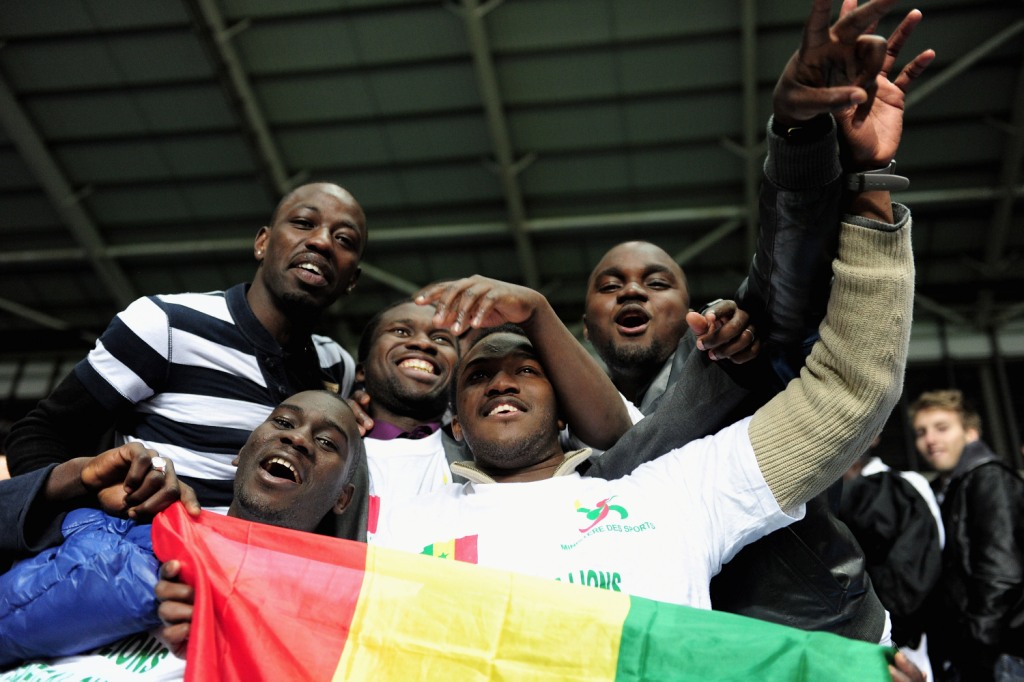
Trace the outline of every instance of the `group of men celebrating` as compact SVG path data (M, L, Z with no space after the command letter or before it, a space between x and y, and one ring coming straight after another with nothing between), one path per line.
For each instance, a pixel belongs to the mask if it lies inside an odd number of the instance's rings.
M610 574L607 587L663 601L728 610L785 624L889 644L887 620L849 534L830 514L826 491L881 428L900 394L912 313L913 270L907 209L891 202L887 189L848 189L850 176L888 165L901 139L903 94L935 56L924 51L893 77L895 58L922 15L911 11L887 42L867 35L897 0L844 1L839 20L830 26L830 0L814 0L803 40L776 87L761 208L762 233L750 274L732 300L691 312L685 276L668 254L651 243L628 242L611 249L593 269L586 296L584 330L609 372L576 341L538 291L478 276L436 284L378 313L364 331L355 361L332 340L312 333L321 311L354 288L368 238L364 214L352 194L331 183L304 184L283 198L254 241L254 282L216 293L141 298L116 317L87 358L12 431L6 447L15 478L0 487L4 558L24 559L7 575L28 574L51 553L91 533L110 534L109 522L67 511L85 505L143 522L180 497L194 515L201 504L244 520L362 540L417 553L436 541L473 536L477 563L563 581L583 567ZM180 566L165 563L154 602L105 641L162 624L162 640L179 652L187 645L193 588L175 580ZM31 635L43 617L28 610L13 659L72 654L106 642L80 641L58 650ZM587 512L614 499L644 530L586 535ZM75 458L112 427L125 444L92 458ZM899 655L890 670L895 679L915 679L919 672Z

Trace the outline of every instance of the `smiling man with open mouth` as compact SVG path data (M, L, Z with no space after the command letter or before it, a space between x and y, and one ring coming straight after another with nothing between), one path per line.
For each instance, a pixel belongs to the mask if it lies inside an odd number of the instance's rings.
M433 322L434 307L417 305L410 300L404 300L385 308L368 323L361 338L358 353L357 381L362 383L371 400L365 409L374 422L365 437L369 483L368 528L372 534L374 526L374 510L379 508L381 498L408 497L438 489L452 481L441 428L447 406L448 388L458 356L458 339L451 330L440 327Z

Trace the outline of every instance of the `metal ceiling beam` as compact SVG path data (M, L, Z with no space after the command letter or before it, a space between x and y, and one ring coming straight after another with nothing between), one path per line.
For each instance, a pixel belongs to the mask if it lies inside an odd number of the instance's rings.
M985 268L987 272L995 271L1005 259L1006 245L1013 220L1013 211L1015 200L1011 189L1020 182L1020 170L1024 156L1024 62L1017 73L1017 79L1012 107L1012 121L1011 128L1005 148L999 180L1000 187L1004 190L996 201L986 246L985 257ZM982 295L982 321L988 322L992 312L993 293L989 287Z
M250 83L248 75L232 42L233 37L250 26L247 18L230 27L227 26L215 0L184 0L214 59L221 67L226 78L223 83L230 101L236 103L244 132L253 143L258 156L271 182L275 201L306 179L308 172L302 169L294 175L289 174L266 118ZM401 292L417 291L419 287L393 274L367 264L362 264L366 275ZM252 244L250 240L244 248Z
M271 182L275 200L287 194L293 187L280 153L271 133L265 117L252 89L248 76L231 41L236 34L249 26L246 20L229 29L226 25L215 0L186 0L186 4L214 59L226 77L224 84L230 100L236 104L245 133L253 144L260 160Z
M1013 217L1013 205L1018 196L1014 189L1019 181L1019 168L1024 155L1024 90L1024 64L1018 74L1012 109L1013 122L1009 129L1009 139L1003 159L999 182L1000 188L994 190L995 209L986 244L985 259L986 269L994 268L1002 258L1008 233ZM1019 20L964 55L941 72L908 95L906 102L907 108L919 102L966 71L983 58L1024 31L1024 20ZM979 324L984 327L992 322L994 293L990 288L982 288L978 295L977 312Z
M906 109L924 99L968 69L985 56L994 51L1013 38L1024 30L1024 20L1019 20L952 63L941 72L929 76L928 80L914 89L906 98Z
M743 225L742 220L733 220L725 223L702 236L696 241L685 249L673 256L674 260L682 267L684 267L695 258Z
M475 0L461 0L461 4L452 7L463 19L468 39L476 77L485 109L488 127L496 159L496 170L499 176L505 200L509 224L516 247L520 267L526 285L538 290L541 285L535 254L526 226L526 212L518 176L531 157L516 161L508 128L489 41L484 21L484 16L500 4L502 0L495 0L482 4Z
M22 108L4 77L0 74L0 120L21 158L44 189L52 206L83 249L85 255L114 300L123 308L138 296L135 288L123 270L106 252L107 246L90 214L83 208L80 197L51 154L44 141Z
M62 320L7 299L0 298L0 309L46 328L64 332L73 330L73 326ZM87 343L92 344L97 339L96 335L86 332L78 332L78 337Z
M523 225L528 234L561 235L581 232L594 233L641 226L682 226L719 221L742 221L746 214L744 208L734 205L717 206L530 219ZM138 243L104 247L103 253L112 258L122 259L159 256L175 256L211 253L240 253L252 247L251 238L229 238L225 239ZM420 240L436 241L440 239L461 240L502 237L507 234L507 224L495 222L457 225L439 225L380 229L372 235L374 244L400 244ZM939 190L899 193L901 203L911 204L918 208L929 206L964 205L993 201L1004 194L995 188L954 188ZM0 251L0 265L71 262L83 260L87 255L84 249L74 248ZM1018 185L1009 192L1014 199L1024 198L1024 185ZM376 279L383 271L371 266L368 270L364 261L367 276ZM731 222L716 229L712 234L721 230L726 234L737 229ZM395 288L405 293L405 284Z

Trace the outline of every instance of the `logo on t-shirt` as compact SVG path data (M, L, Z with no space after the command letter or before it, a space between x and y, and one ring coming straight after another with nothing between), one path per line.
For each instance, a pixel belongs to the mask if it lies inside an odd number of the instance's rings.
M599 535L629 533L639 533L654 530L656 525L650 521L621 523L631 516L625 506L618 504L610 504L617 497L613 496L596 502L592 508L582 506L578 500L574 501L574 507L577 513L584 514L590 524L582 528L578 528L579 535L574 536L572 540L561 544L561 549L565 551L572 550L586 539Z
M478 563L477 541L479 535L472 535L434 543L424 547L421 554L440 558L460 561L474 564Z
M592 522L589 526L579 529L581 533L586 533L605 519L611 511L615 512L621 521L629 517L628 511L623 507L619 505L610 505L609 503L615 496L597 502L595 507L592 509L580 505L579 500L575 501L576 512L585 514L587 519Z

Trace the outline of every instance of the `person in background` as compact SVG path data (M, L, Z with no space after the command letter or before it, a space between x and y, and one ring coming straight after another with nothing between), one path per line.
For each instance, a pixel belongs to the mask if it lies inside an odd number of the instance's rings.
M959 390L939 390L922 393L909 407L918 454L939 474L932 483L941 510L946 539L942 557L942 578L930 604L927 633L935 680L1007 680L1024 678L1024 480L981 441L981 418Z

